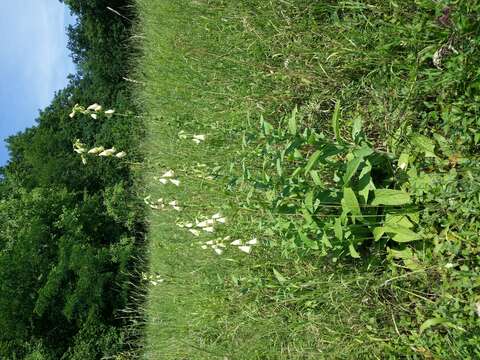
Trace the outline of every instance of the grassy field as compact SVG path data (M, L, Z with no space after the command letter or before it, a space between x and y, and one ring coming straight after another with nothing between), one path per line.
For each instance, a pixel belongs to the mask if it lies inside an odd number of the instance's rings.
M476 313L477 225L478 212L475 182L477 149L475 91L476 28L469 23L478 5L460 5L451 14L444 4L427 1L308 1L136 0L140 20L135 38L143 54L132 77L137 83L137 101L147 120L145 188L144 201L150 208L148 295L145 304L143 359L297 359L474 358L478 353L478 321ZM460 125L458 112L465 115Z

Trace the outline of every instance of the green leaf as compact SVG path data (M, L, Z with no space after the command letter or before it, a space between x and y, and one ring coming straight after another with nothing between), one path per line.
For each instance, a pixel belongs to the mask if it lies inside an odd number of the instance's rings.
M453 152L450 146L450 144L448 140L444 137L437 133L434 133L433 136L438 144L444 155L449 156L453 155Z
M260 122L262 130L264 134L264 135L268 135L273 131L273 127L271 124L264 120L263 116L260 116Z
M274 268L272 268L273 270L274 275L277 280L282 284L286 282L287 280L283 275Z
M409 260L413 258L413 254L412 249L407 247L408 248L402 249L404 250L388 249L389 257L398 259L402 259L405 260L405 259Z
M385 218L385 224L388 225L397 225L402 226L409 229L413 227L414 226L412 222L410 221L406 215L391 214L387 214Z
M311 239L304 233L300 231L299 232L299 236L302 241L302 242L306 247L306 248L314 250L319 250L319 247L317 242Z
M383 236L385 232L384 227L375 227L372 231L372 232L374 236L374 241L376 241L380 240L382 236Z
M375 197L371 205L376 206L380 205L395 206L403 205L411 203L411 198L409 194L401 190L387 189L376 189L374 191Z
M419 150L421 150L425 155L425 157L436 157L435 152L434 154L435 145L433 141L429 138L423 135L417 134L416 134L411 138L411 142L413 146Z
M353 176L357 172L358 168L363 161L363 157L355 157L347 163L346 171L344 177L343 176L343 181L345 185L348 185L350 181Z
M371 173L372 167L370 162L366 159L365 164L359 175L359 179L357 184L359 197L365 204L369 202L368 201L370 191L375 190L376 188L371 177Z
M362 216L359 204L354 191L351 188L347 187L343 189L343 197L342 202L341 200L343 210L347 213L349 212L353 215L360 217Z
M446 319L442 318L433 318L426 320L420 327L420 334L422 333L426 330L432 327L437 325L441 325L449 327L454 328L461 331L465 331L466 330L461 327L456 325Z
M400 168L402 170L406 170L408 166L409 160L409 153L403 152L400 156L398 162L398 168Z
M311 155L305 167L305 173L311 172L310 171L319 159L322 154L322 151L318 150Z
M276 167L277 173L279 177L282 177L283 173L283 171L280 158L277 158L276 163Z
M343 241L343 230L341 220L340 218L336 218L335 221L334 227L333 227L336 238L341 241L342 239Z
M350 254L353 258L360 258L360 254L358 253L353 245L354 244L349 244L349 248Z
M322 243L325 247L332 248L332 245L328 238L327 234L324 231L322 238Z
M396 225L386 224L383 228L386 233L390 233L394 234L392 238L394 241L402 243L420 240L423 238L420 234L416 233L408 228L400 225Z
M324 185L318 173L319 172L315 170L311 170L309 173L312 179L315 184L315 185L319 186L323 186Z
M341 142L340 131L339 121L340 111L340 101L338 100L335 105L334 114L333 112L332 121L332 126L335 137L337 142Z
M352 129L352 137L354 141L355 141L357 137L360 133L362 129L363 122L361 117L359 116L355 118Z
M298 111L297 107L295 107L290 118L288 122L288 126L290 134L292 135L296 135L298 130L297 128L296 117Z
M313 201L314 203L314 195L313 191L311 191L307 193L305 197L305 208L311 213L313 213L315 211Z

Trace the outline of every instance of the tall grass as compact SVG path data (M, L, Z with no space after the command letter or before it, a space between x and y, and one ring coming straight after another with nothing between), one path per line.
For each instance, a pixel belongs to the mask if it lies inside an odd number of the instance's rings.
M427 285L438 275L439 264L426 263L416 268L403 262L392 261L395 255L387 255L386 243L372 251L371 242L360 251L362 259L330 257L300 242L281 236L284 225L268 205L268 194L256 176L272 177L263 161L266 140L261 133L261 115L275 130L288 127L284 120L297 108L298 129L311 129L331 139L348 138L357 118L361 118L365 135L377 152L391 156L392 164L411 137L410 128L421 124L418 113L435 92L435 82L443 77L431 64L433 54L450 37L451 27L437 25L443 4L430 2L358 1L188 1L136 0L140 20L137 29L142 55L132 76L138 83L137 100L147 119L145 178L148 185L144 195L149 205L161 197L164 202L177 201L182 211L151 209L149 239L149 275L161 281L150 283L146 300L144 358L187 359L272 359L397 358L403 356L414 358L439 358L464 355L470 352L454 342L462 330L442 326L439 333L420 326L433 315L432 306L441 290ZM218 212L226 216L227 224L217 226L213 235L200 230L199 238L180 226ZM230 240L248 241L253 238L260 240L249 255L228 244ZM205 242L230 236L223 253L219 256ZM180 182L179 187L159 180L171 168ZM342 103L340 123L332 128L331 120L337 103ZM191 138L195 134L206 135L206 141L195 145ZM401 183L402 178L386 179L385 184ZM285 178L278 167L276 177ZM339 201L330 205L342 207ZM420 248L429 243L422 240Z

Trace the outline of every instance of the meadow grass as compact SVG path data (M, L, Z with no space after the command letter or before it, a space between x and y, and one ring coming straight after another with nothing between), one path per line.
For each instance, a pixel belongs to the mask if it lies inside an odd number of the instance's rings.
M142 359L338 359L430 358L442 352L423 347L412 328L425 305L432 303L431 294L424 290L428 268L406 273L387 271L384 257L366 253L361 260L328 258L281 238L270 227L276 216L258 200L257 189L244 183L245 174L262 168L262 152L250 145L249 138L260 132L260 115L276 127L297 107L302 128L318 129L333 138L337 136L329 123L337 102L341 100L343 121L339 130L345 137L355 118L362 115L365 131L379 151L388 151L403 134L398 129L415 122L415 97L425 94L432 84L432 78L418 79L418 70L427 54L433 53L445 29L436 27L434 7L416 13L414 1L400 5L393 1L238 1L136 0L139 23L136 37L142 54L132 78L138 81L136 99L147 120L145 179L147 186L143 195L151 205L160 197L165 204L175 199L182 210L152 209L149 219L148 248L149 273L159 282L150 283L145 303L145 334ZM227 218L226 224L217 224L212 235L201 230L198 237L178 225L202 219L219 212ZM246 241L254 238L259 240L249 255L228 244L235 239ZM217 255L205 242L229 236L222 255ZM161 183L161 175L172 169L181 184ZM206 140L196 144L191 139L195 135L205 135ZM429 34L418 30L418 23L433 31ZM454 344L450 344L452 354L457 354ZM419 60L410 56L421 52Z

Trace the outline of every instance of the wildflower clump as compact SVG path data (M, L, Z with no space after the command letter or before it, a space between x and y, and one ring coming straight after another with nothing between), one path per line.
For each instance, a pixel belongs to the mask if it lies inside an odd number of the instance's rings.
M104 111L102 106L96 103L95 103L85 108L85 107L78 104L74 104L76 105L72 108L72 112L68 116L73 119L77 114L81 114L89 116L94 119L97 120L99 115L102 114L106 117L108 118L112 117L115 112L115 110L111 109Z
M251 240L244 242L238 239L231 242L230 245L237 247L239 250L245 253L250 254L252 250L252 247L258 244L258 240L256 238L252 238Z
M218 239L206 241L207 242L200 243L202 250L206 250L210 248L218 255L222 255L226 247L225 242L224 244L224 239L218 238Z
M151 201L151 195L150 195L145 198L144 199L144 203L154 210L165 210L169 207L176 211L181 211L182 209L179 205L177 200L169 201L171 202L166 203L163 198L160 198L154 202Z
M175 172L172 170L167 170L160 178L156 178L160 183L165 185L166 184L171 183L175 185L175 186L179 186L181 181L176 178L175 177Z
M102 146L94 147L88 150L87 149L85 144L78 139L76 139L73 145L73 150L81 156L82 162L85 165L87 161L86 155L104 157L109 157L114 156L120 159L126 156L128 154L124 151L118 152L116 148L114 147L106 149Z
M160 274L155 273L155 274L142 273L142 280L143 280L150 283L150 284L155 286L160 284L164 282L165 281Z

